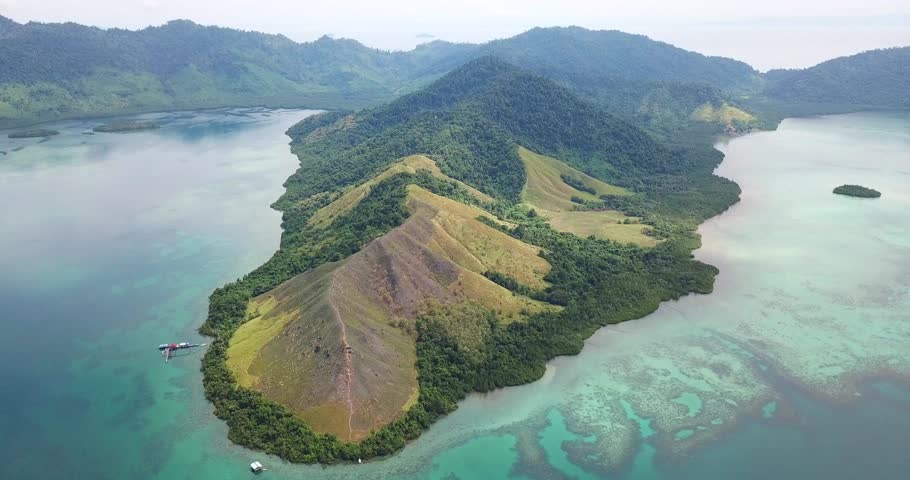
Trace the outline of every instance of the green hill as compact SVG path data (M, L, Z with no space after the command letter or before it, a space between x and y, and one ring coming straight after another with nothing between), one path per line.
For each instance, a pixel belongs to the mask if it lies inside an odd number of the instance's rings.
M810 68L798 70L775 70L767 73L768 84L763 93L769 98L792 103L806 103L896 108L910 108L910 47L866 51L856 55L829 60Z
M488 56L466 64L419 91L378 107L354 113L332 112L307 118L288 131L302 167L286 181L287 192L274 205L284 213L281 249L261 268L213 293L203 333L215 337L203 360L205 391L235 442L295 461L326 463L392 454L453 408L467 393L533 381L543 374L545 362L557 355L574 354L598 327L646 315L664 301L694 292L710 292L717 269L693 260L690 251L698 245L695 225L736 201L737 185L711 174L720 157L700 151L665 147L642 130L584 100L552 81ZM564 200L577 196L598 220L633 219L621 229L599 228L581 236ZM554 208L540 215L526 200ZM645 228L651 241L637 241Z
M482 46L481 50L486 54L492 54L509 62L548 76L554 74L561 77L586 76L597 78L621 78L654 82L699 83L723 89L731 89L750 85L757 80L758 73L746 63L722 57L712 57L689 51L644 36L615 31L602 31L590 30L579 27L552 27L548 28L536 28L511 38L491 42Z
M241 386L253 389L289 408L317 432L330 433L345 441L360 440L404 414L418 398L414 335L416 317L431 301L443 305L460 305L469 300L494 313L503 324L518 320L524 314L557 308L511 292L482 275L492 269L537 289L546 287L543 277L551 267L539 254L540 248L523 242L477 219L481 217L494 218L483 210L411 185L407 190L405 206L410 216L401 226L371 242L350 257L297 275L273 290L251 301L246 321L231 338L226 362ZM367 182L373 187L401 171L396 164ZM331 208L339 200L344 208L357 209L342 198L323 208Z
M754 88L760 80L760 74L745 63L727 58L706 56L642 36L616 31L598 31L575 27L554 27L550 28L536 28L511 38L491 42L480 47L481 51L545 76L559 81L584 98L604 106L632 122L662 134L685 127L692 123L705 121L692 115L701 105L708 104L718 108L732 101L725 91L737 91ZM727 123L712 119L707 122L724 127Z
M619 186L648 188L679 174L691 166L692 161L681 152L667 149L648 134L549 80L490 57L484 57L447 75L444 82L436 82L425 89L397 100L386 106L349 115L335 114L312 117L291 129L295 151L307 164L307 175L294 175L288 182L288 192L278 204L286 207L293 202L344 183L360 181L396 159L418 152L433 155L443 172L478 188L488 194L517 200L524 183L524 173L517 152L517 145L561 159L581 171Z

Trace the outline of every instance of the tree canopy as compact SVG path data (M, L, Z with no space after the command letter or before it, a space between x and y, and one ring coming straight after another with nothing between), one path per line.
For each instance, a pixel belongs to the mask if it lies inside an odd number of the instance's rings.
M898 108L910 108L910 47L903 47L868 51L854 55L830 60L810 68L797 70L773 70L767 73L768 85L764 92L768 97L789 102L799 102Z

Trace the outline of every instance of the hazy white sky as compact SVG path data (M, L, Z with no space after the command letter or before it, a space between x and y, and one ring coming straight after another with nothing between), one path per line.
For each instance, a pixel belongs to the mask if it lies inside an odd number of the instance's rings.
M297 41L310 41L324 34L357 39L368 45L385 49L408 49L431 38L477 42L514 35L535 26L576 25L594 29L616 29L643 34L701 53L734 57L761 69L808 66L826 59L873 48L910 45L910 0L604 0L594 1L484 0L439 1L417 0L0 0L0 13L18 21L75 22L103 27L139 28L182 17L201 23L283 34Z

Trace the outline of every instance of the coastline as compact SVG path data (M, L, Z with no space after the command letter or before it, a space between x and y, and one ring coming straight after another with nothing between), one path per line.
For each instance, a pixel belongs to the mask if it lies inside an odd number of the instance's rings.
M190 106L171 108L162 108L154 107L146 109L125 110L121 112L101 112L94 114L86 114L80 113L69 115L64 115L51 119L34 121L30 120L19 123L15 122L0 124L0 133L4 134L8 131L51 125L63 122L71 122L88 121L130 117L151 114L172 114L177 115L200 112L217 112L221 110L244 109L287 110L306 110L329 111L321 108L304 105L274 106L267 103L255 103L251 104L226 105L218 106Z
M861 391L878 378L901 385L910 385L910 370L905 366L900 368L896 363L871 360L842 375L838 379L823 383L806 383L810 379L797 372L800 368L795 368L793 364L749 346L750 355L754 355L757 362L755 372L761 377L771 375L769 382L779 388L790 389L798 395L802 395L822 405L839 408L854 405L862 399ZM750 192L745 177L734 175L725 175L723 163L715 170L716 174L742 185L744 198L721 215L709 219L699 226L699 234L704 238L706 229L715 227L715 222L722 222L724 215L736 216L738 208L754 208L749 197L755 193ZM783 118L775 124L773 130L761 130L750 133L757 135L776 132L784 121L815 120L830 118L835 119L853 114L882 114L907 112L903 109L876 109L871 111L860 109L845 113L824 113ZM741 408L740 419L723 425L733 430L737 429L739 424L756 415L767 401L775 401L780 409L780 397L773 396L755 397L750 407ZM730 274L733 269L726 266L723 254L702 248L692 252L698 260L718 266L721 272L717 279L722 283L726 281L725 274ZM692 450L712 445L726 434L722 431L716 436L711 436L693 444L684 446L680 452L684 456L691 455ZM749 137L750 135L719 138L714 147L724 152L725 162L730 154L728 147L730 142ZM792 420L794 405L784 404ZM788 413L773 417L785 422ZM669 452L674 450L673 445L666 443ZM669 457L663 460L670 461Z
M807 379L787 366L800 365L795 359L762 354L760 341L753 345L737 340L738 347L722 346L717 352L728 350L742 359L729 366L739 365L742 380L756 388L753 393L739 392L745 398L718 416L719 425L709 425L710 414L704 411L689 421L683 415L671 421L673 409L668 407L679 391L658 377L659 385L647 384L645 396L634 395L643 404L649 404L655 395L667 400L665 407L649 407L649 413L637 412L666 435L646 442L656 447L654 461L664 465L674 465L706 450L713 451L723 446L723 439L740 438L745 431L763 427L802 428L799 399L804 399L819 409L849 412L870 393L868 385L880 379L899 385L910 386L910 369L888 362L867 363L834 384L804 383ZM532 384L514 387L495 392L471 394L461 407L471 413L459 412L463 416L478 414L477 409L492 408L494 403L510 403L509 396L540 396L546 398L550 390L562 390L583 382L593 384L604 380L609 386L619 381L611 376L576 371L580 362L589 365L612 364L623 379L647 378L641 365L657 360L648 353L656 348L649 336L663 331L667 341L667 356L683 360L687 356L682 352L718 348L717 342L707 342L700 339L682 340L689 334L681 322L716 309L717 295L728 296L731 288L742 288L734 277L743 267L728 265L728 246L717 244L717 234L736 236L724 223L725 217L735 219L741 208L755 209L747 200L739 202L720 215L708 219L698 228L705 244L693 252L698 260L717 266L720 272L713 295L693 295L662 303L658 311L645 317L600 329L587 339L581 355L554 358L547 365L548 371L559 372L543 385ZM586 458L585 449L578 450L573 457L587 470L605 475L629 474L642 448L643 440L639 438L633 443L626 442L614 433L609 444L601 446L614 453L607 455L609 468ZM578 397L581 403L568 410L597 411L614 422L623 422L625 429L638 429L636 423L601 403L594 407L585 399L596 394L589 392ZM602 438L606 430L583 413L576 421L567 421L575 438ZM614 399L629 387L617 388L596 395ZM498 432L514 432L519 427L505 419ZM697 433L685 441L673 438L675 434L688 430ZM691 328L698 330L709 324L698 320ZM704 362L694 360L682 362L692 368ZM514 414L521 418L533 418L529 412ZM554 402L553 408L568 408L565 404ZM741 182L742 178L730 175L731 180ZM738 390L732 389L723 393L730 396ZM746 197L752 194L746 185L744 192ZM821 189L819 195L828 195L828 189ZM731 328L720 322L716 328ZM695 372L676 366L689 374ZM683 319L678 312L688 312ZM677 378L675 373L667 380ZM763 131L754 134L774 133Z
M82 136L83 125L65 120L56 139L38 145L33 138L25 150L2 161L3 197L16 206L0 222L11 234L4 242L2 299L9 333L3 346L16 360L4 368L5 378L44 378L42 382L21 382L14 395L3 395L4 416L31 426L1 442L11 458L0 469L1 478L29 478L182 477L188 470L197 478L229 478L250 452L229 444L222 424L213 417L201 384L199 348L165 365L154 346L165 341L206 342L195 332L206 312L209 291L255 267L271 256L280 241L280 214L269 208L272 198L282 193L281 183L299 165L286 146L284 131L305 113L286 111L249 119L199 114L193 119L176 119L164 129L140 135ZM42 460L49 448L56 451L54 463ZM174 438L175 430L187 433Z
M707 226L711 225L717 221L721 217L718 215L716 215L702 222L698 227L699 237L700 239L704 230ZM647 312L652 312L656 310L660 311L659 310L668 308L672 308L673 302L666 301L654 306ZM600 327L599 328L595 328L586 331L586 337L589 337L597 332L604 330L604 328ZM737 202L727 206L723 213L731 213L730 211L731 207L734 208L739 205L742 205L742 202ZM693 442L697 443L703 441L703 436L694 436L692 440L685 442L694 444ZM390 452L384 455L379 455L374 458L385 458L389 454L393 453L402 447L396 447ZM721 161L714 169L715 173L717 173L718 169L722 169L723 161ZM463 408L465 404L465 400L463 400L458 402L459 410ZM699 257L700 253L696 249L696 259L703 260L707 257ZM753 402L757 402L756 405L764 405L768 402L761 401L757 401L753 400ZM590 339L591 338L587 338L584 342L586 349ZM642 314L635 316L640 320L642 315L645 315L645 311L640 313ZM765 131L758 132L753 132L757 135L765 133L770 133ZM687 295L689 296L683 297L684 301L694 296L690 295ZM751 137L747 136L745 137L737 137L737 139L747 139ZM727 406L722 409L727 412L731 407ZM316 462L319 463L334 463L339 460L336 460L332 462ZM761 383L754 380L753 384L759 385ZM576 350L572 355L577 355L580 353ZM709 262L716 265L720 265L714 261ZM582 349L580 354L584 354L584 349ZM547 364L554 361L552 358ZM354 460L348 459L349 462ZM713 145L717 145L716 141ZM670 409L666 411L673 411ZM762 397L765 398L771 398L769 397ZM445 417L441 420L444 421ZM351 444L344 444L347 445L353 445ZM303 463L309 463L308 461ZM730 140L728 139L722 139L725 140ZM620 325L624 325L624 323ZM370 458L369 456L366 458ZM723 158L726 159L726 157ZM720 274L723 275L723 273ZM745 401L747 400L743 399ZM407 443L410 444L410 442Z
M365 440L354 443L337 442L334 438L312 432L302 421L296 420L292 422L307 428L305 437L315 435L314 443L328 442L343 453L340 457L326 460L309 457L303 460L290 458L270 448L250 444L234 434L234 428L228 420L231 440L248 448L263 449L268 453L275 454L293 463L309 463L328 464L387 458L413 442L426 428L447 417L448 412L437 417L435 413L418 433L408 432L405 443L392 445L374 445L377 440L389 435L390 431L402 428L399 424L403 422L414 422L408 418L412 412L408 411L404 416L376 431ZM233 377L224 364L229 339L242 321L228 320L226 330L217 325L225 324L224 320L213 321L213 316L223 318L225 310L242 308L238 305L227 308L222 305L216 305L216 299L235 295L230 289L237 286L236 282L217 289L210 298L209 317L200 329L201 333L214 339L203 360L204 381L208 399L214 403L216 416L225 420L224 408L220 403L222 393L215 394L210 388L215 378L220 382ZM567 355L576 356L581 353L588 338L606 326L618 324L612 321L605 324L591 325L572 333L580 335L580 344L570 352L563 352L549 357L549 361ZM623 323L632 319L639 319L653 313L670 300L663 300L636 305L634 316L626 316L617 322ZM548 369L542 363L533 376L504 386L527 385L540 379ZM685 247L689 252L700 247L700 237L695 230L687 234ZM713 287L707 286L700 290L694 287L682 295L703 294L711 293ZM258 272L268 271L274 258L248 275L244 279L252 277ZM359 449L369 441L368 448L379 448L380 454L365 454ZM266 401L270 407L279 410L287 418L293 417L282 406ZM225 382L239 391L259 396L258 392L248 391L229 380ZM709 218L715 218L738 202L738 195L735 200ZM699 137L709 150L712 143L709 137ZM713 269L711 285L718 272L711 265L703 264L706 268ZM462 398L452 410L457 409L464 402ZM722 157L714 165L715 169L722 161ZM267 289L257 291L263 294Z

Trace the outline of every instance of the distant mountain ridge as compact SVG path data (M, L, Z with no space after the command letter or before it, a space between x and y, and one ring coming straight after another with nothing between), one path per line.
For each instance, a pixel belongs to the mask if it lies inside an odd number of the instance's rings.
M809 68L796 70L773 70L768 72L766 76L768 83L765 93L770 98L792 102L823 103L883 107L910 107L910 46L869 51L854 55L833 59Z
M169 109L259 105L346 109L379 104L414 90L471 59L493 54L517 65L561 81L583 95L633 116L650 107L640 105L648 94L669 84L677 88L685 84L698 93L711 86L700 102L719 96L720 89L749 83L758 73L742 62L697 54L640 36L615 31L599 32L576 27L535 29L515 37L479 45L433 41L406 52L390 52L369 48L354 40L323 37L313 42L297 43L283 36L204 26L183 19L140 30L104 29L73 24L17 23L0 16L0 94L0 126L86 115L98 115ZM624 89L623 97L608 95L611 85L620 84L636 86Z
M699 108L707 105L718 108L735 101L725 91L751 90L759 84L761 75L746 63L722 57L712 57L689 51L644 36L615 31L593 31L578 27L538 27L511 38L493 41L479 47L480 51L562 83L584 98L599 104L635 123L655 132L666 133L698 121L692 117Z
M755 105L767 100L780 103L833 104L863 106L907 106L908 48L874 51L830 61L805 70L775 70L763 75L742 61L699 54L642 36L615 31L595 31L577 27L535 28L513 37L480 44L453 43L437 40L423 44L412 50L392 52L369 48L355 40L326 37L300 44L283 36L200 25L184 19L140 30L103 29L75 24L17 23L0 15L0 128L63 118L169 110L239 106L302 107L332 109L354 109L378 105L418 89L470 60L491 55L561 83L583 97L655 133L668 134L701 123L713 123L716 131L727 122L699 114L704 111L729 110L737 113L724 118L751 118L742 105ZM800 111L775 105L776 115ZM732 126L749 127L749 122L735 120Z
M464 48L454 44L435 43L405 54L370 49L355 41L325 37L309 43L296 43L283 36L204 26L182 20L140 30L101 29L74 24L18 24L4 18L0 25L0 125L22 123L71 116L124 113L147 110L257 105L278 106L310 106L316 108L355 108L392 99L410 84L420 84L423 76L436 77L455 66L448 61Z
M653 40L643 35L630 34L615 30L595 31L573 26L567 27L536 28L507 39L492 41L479 47L484 53L495 55L506 61L547 76L551 75L570 80L581 72L595 77L618 78L659 82L701 83L724 89L748 85L757 79L759 73L746 63L728 58L708 56L685 50L663 42Z

